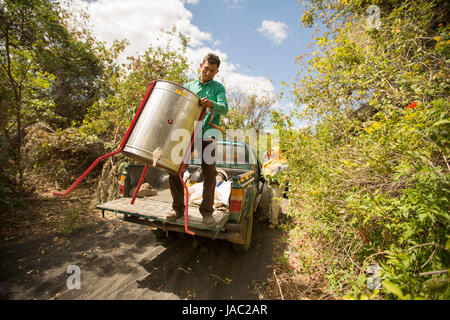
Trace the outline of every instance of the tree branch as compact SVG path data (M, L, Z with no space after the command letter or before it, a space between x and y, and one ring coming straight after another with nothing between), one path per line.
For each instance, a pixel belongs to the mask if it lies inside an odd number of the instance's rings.
M448 273L448 270L435 270L437 271L433 271L420 273L418 275L421 277L432 275Z

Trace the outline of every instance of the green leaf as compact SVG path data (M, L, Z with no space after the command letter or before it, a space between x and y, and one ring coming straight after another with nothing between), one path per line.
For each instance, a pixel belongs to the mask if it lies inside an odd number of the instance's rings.
M427 213L422 213L424 214L419 214L419 221L422 222L423 222L428 215Z
M395 295L399 298L401 299L403 298L403 294L402 291L399 286L387 280L383 280L382 283L384 288L389 292Z
M444 124L450 124L450 120L449 120L444 119L440 120L433 124L433 126L438 126Z

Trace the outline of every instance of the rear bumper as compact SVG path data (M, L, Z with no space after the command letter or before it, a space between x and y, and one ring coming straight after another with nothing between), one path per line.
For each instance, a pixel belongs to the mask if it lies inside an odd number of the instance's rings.
M242 243L241 234L241 225L232 223L228 223L223 226L224 231L212 231L201 229L194 228L190 226L191 231L194 231L195 235L206 237L214 239L219 239L224 240L235 243ZM164 231L172 231L181 233L185 233L185 229L183 225L179 225L157 220L147 219L143 219L135 216L125 215L124 217L124 221L155 227Z

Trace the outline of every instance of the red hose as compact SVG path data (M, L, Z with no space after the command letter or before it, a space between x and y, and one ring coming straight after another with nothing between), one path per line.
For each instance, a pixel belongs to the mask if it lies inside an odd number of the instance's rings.
M182 177L182 175L187 159L189 156L192 149L192 146L198 134L198 131L201 126L201 123L204 118L206 114L206 109L204 109L199 119L199 123L195 129L194 134L191 140L191 143L186 153L182 163L179 170L179 178L184 188L185 192L185 232L192 235L196 234L188 229L188 212L189 194L188 189ZM219 131L223 132L225 131L221 128L217 126L212 123L212 120L214 116L212 109L210 109L211 116L209 124L210 125L215 128L221 130Z
M148 90L132 121L119 148L122 151L125 146L125 145L128 140L129 136L131 133L141 113L143 108L146 104L149 97L156 83L156 81L152 81L150 85Z
M141 175L141 176L133 196L131 202L132 206L134 203L141 186L144 179L146 175L149 168L149 165L145 165L143 172Z
M188 227L188 214L189 194L188 189L182 177L182 174L187 161L192 149L192 147L197 136L202 123L201 123L206 113L206 109L204 109L201 114L199 120L199 122L197 126L194 131L194 134L191 140L190 146L187 149L181 165L178 174L179 172L179 178L184 188L185 194L185 232L192 235L195 235L195 233L189 230Z
M209 124L210 126L217 129L223 133L225 133L225 130L222 128L212 123L212 120L214 116L214 114L212 110L213 109L210 109L211 115L210 121Z

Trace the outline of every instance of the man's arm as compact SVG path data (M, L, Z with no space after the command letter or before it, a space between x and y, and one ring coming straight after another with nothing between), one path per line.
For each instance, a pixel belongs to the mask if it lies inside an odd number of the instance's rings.
M224 115L227 114L228 110L228 105L226 97L226 93L225 89L221 84L216 94L216 97L217 101L213 101L214 106L212 111L216 114Z
M212 108L212 109L215 115L216 114L225 115L228 111L228 104L227 104L225 88L221 85L216 89L215 93L214 91L216 101L205 98L200 99L200 105L204 108Z

